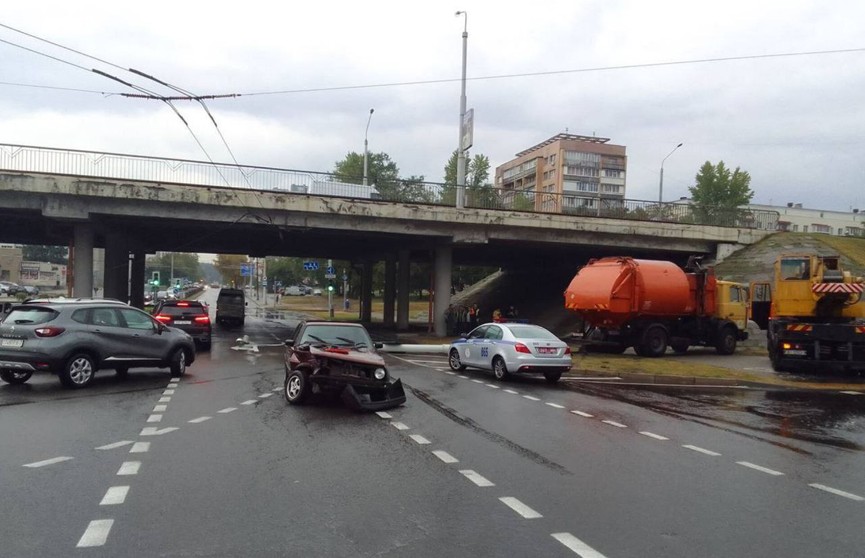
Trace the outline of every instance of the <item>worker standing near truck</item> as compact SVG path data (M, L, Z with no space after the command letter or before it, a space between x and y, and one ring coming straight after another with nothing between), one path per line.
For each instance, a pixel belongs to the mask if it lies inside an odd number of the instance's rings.
M565 307L579 314L587 325L582 342L587 350L598 352L621 353L631 346L639 356L661 357L670 345L677 353L685 353L690 346L713 346L719 354L729 355L735 351L738 341L747 339L746 327L748 318L747 287L741 284L717 280L712 269L701 267L697 258L691 258L685 271L673 262L635 259L628 257L609 257L591 260L578 272L565 291Z

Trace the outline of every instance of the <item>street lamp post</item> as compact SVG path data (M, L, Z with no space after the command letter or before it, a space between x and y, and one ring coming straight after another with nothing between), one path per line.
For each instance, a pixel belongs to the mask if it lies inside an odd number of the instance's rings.
M457 185L456 208L465 208L465 182L466 178L465 159L465 153L463 149L464 124L466 109L466 79L467 57L467 11L456 11L455 16L464 15L464 30L462 34L462 68L459 125L459 137L457 155Z
M663 176L664 171L663 166L666 159L670 157L677 149L683 146L683 143L679 143L667 156L663 158L660 169L659 195L659 204L663 203L662 202L663 194Z
M363 185L366 186L368 185L368 132L372 116L374 112L374 108L370 108L368 122L366 128L364 142L364 148L363 171Z

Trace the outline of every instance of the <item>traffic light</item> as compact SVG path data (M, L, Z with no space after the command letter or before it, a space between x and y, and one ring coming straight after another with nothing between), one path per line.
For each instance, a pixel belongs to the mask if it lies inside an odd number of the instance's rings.
M329 281L327 287L328 292L332 293L335 289L334 283L333 281Z
M158 271L153 271L152 274L151 284L157 286L160 284L160 272Z

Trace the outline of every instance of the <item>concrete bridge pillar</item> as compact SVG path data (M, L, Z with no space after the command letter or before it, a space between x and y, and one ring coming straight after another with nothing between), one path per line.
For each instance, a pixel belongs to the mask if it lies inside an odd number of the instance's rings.
M360 295L361 305L360 320L365 323L371 323L372 283L373 261L366 260L362 263L361 286L361 291Z
M435 334L440 337L447 335L445 315L447 309L450 304L452 280L452 246L438 246L435 251L434 284L435 291L434 304L434 326Z
M73 297L93 297L93 258L94 236L92 225L88 223L75 224L74 230Z
M107 232L105 239L104 293L100 293L101 297L112 298L125 302L129 301L129 253L127 237L121 233Z
M144 309L145 271L146 253L142 250L138 249L131 252L129 256L131 264L130 289L130 304L135 307Z
M403 331L407 330L409 326L410 281L410 263L409 259L410 253L408 250L400 250L398 254L397 289L397 329Z
M394 315L396 288L396 260L394 254L387 254L385 261L385 281L384 292L383 315L383 326L391 329L394 325Z

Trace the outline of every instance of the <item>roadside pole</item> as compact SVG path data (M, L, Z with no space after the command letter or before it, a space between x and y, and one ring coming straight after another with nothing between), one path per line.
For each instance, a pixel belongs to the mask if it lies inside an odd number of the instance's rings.
M326 279L328 279L328 299L329 317L331 320L334 318L333 295L332 280L335 276L333 272L333 268L332 259L328 259L327 267L326 272Z

